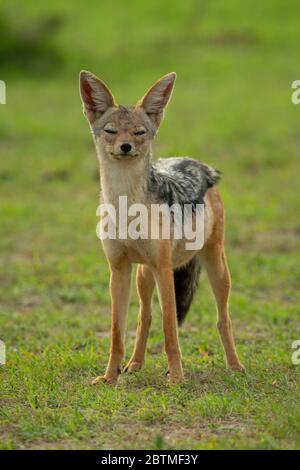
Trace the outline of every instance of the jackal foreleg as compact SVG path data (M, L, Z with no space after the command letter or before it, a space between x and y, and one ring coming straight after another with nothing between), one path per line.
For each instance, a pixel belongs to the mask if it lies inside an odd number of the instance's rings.
M141 368L144 364L147 341L151 322L151 300L155 282L152 272L146 265L139 265L137 271L136 281L140 304L139 309L138 324L136 334L136 338L134 350L132 356L124 370L126 372L132 372Z
M112 384L116 383L121 369L121 364L125 351L125 333L129 301L131 274L131 265L127 260L115 266L111 265L110 290L112 305L111 345L109 361L106 370L105 375L92 380L94 385L101 380Z
M179 344L176 311L176 306L173 269L171 263L167 258L161 264L154 272L155 278L157 283L163 318L163 326L165 341L165 350L168 358L169 370L169 378L170 382L175 382L180 381L183 377L183 373L181 361L181 354Z

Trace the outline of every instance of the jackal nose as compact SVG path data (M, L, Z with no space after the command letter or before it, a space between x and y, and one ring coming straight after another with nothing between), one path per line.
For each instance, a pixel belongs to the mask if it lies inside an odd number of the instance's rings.
M120 148L122 152L123 153L125 154L130 152L132 148L131 144L127 143L124 143L120 145Z

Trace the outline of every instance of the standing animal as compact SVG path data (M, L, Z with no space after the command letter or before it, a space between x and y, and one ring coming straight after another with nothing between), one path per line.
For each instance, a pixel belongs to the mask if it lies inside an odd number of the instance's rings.
M228 302L231 282L224 247L224 208L216 185L220 174L211 167L187 157L175 157L152 161L152 142L162 121L165 109L170 99L177 74L171 72L159 79L133 107L124 107L117 104L113 95L105 83L90 72L82 71L80 75L80 93L85 115L90 125L100 166L101 194L101 203L117 206L120 196L127 196L129 204L142 204L148 209L153 204L162 203L170 206L175 203L181 206L188 204L195 208L197 204L204 204L204 243L199 250L187 250L186 239L177 240L172 236L166 239L161 235L155 239L150 237L137 239L117 237L103 239L102 244L110 269L110 289L112 308L111 346L108 364L104 375L93 380L93 384L103 381L113 385L117 382L125 350L125 333L129 299L132 264L138 263L136 282L139 299L139 315L134 350L124 372L132 372L141 368L145 360L146 345L151 321L151 301L153 290L157 285L162 312L165 346L168 362L168 378L171 383L183 380L183 373L178 336L178 324L186 315L198 284L201 266L205 266L215 298L218 314L217 325L224 348L228 367L237 371L243 371L244 367L240 361L236 350L228 308ZM174 233L174 222L171 233Z

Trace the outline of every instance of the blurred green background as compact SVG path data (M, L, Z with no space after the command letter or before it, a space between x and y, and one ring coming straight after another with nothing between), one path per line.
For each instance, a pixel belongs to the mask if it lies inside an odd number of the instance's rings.
M224 0L148 1L14 1L0 3L0 79L7 83L7 105L0 105L0 337L7 345L7 364L1 367L0 448L299 448L299 367L291 365L292 342L300 338L299 315L300 256L299 189L300 108L291 103L291 82L299 78L300 5L297 0L250 1ZM166 360L162 352L162 335L159 309L156 301L147 365L139 375L122 378L118 389L90 387L90 378L104 370L108 352L110 322L107 266L95 233L99 187L97 162L88 125L83 116L78 91L78 74L81 69L93 71L108 83L120 104L133 105L156 79L173 69L178 75L175 91L154 147L154 156L190 155L218 168L224 174L220 187L227 211L227 251L233 279L231 309L239 350L248 371L246 376L235 376L224 370L222 349L216 333L214 303L204 275L195 303L180 334L187 383L179 388L165 385ZM138 300L134 292L130 310L127 357L132 350Z

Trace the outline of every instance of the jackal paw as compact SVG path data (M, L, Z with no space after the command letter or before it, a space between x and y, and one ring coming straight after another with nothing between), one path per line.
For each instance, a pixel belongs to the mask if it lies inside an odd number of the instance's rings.
M118 380L118 376L114 377L112 377L104 375L105 376L98 376L92 380L91 384L93 385L97 385L99 383L105 383L109 385L116 385Z
M241 372L245 372L245 367L242 363L238 362L237 363L229 364L228 366L232 371Z
M123 372L126 373L132 373L138 371L143 367L143 364L144 363L133 360L130 360L126 366L124 367Z
M171 384L178 384L183 382L184 381L184 377L183 372L180 372L171 374L168 369L166 376L167 374L168 383Z

